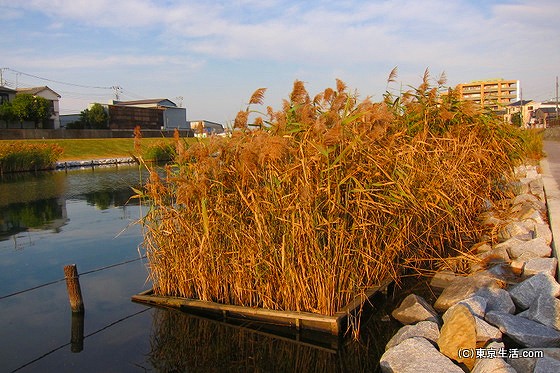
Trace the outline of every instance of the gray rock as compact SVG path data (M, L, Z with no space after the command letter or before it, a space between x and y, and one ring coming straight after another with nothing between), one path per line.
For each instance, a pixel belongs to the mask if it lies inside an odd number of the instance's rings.
M512 237L500 243L495 245L494 248L504 248L507 250L508 250L512 247L516 246L525 242L527 241L514 237Z
M540 257L539 255L531 251L526 251L528 252L525 252L517 258L512 260L510 263L510 267L514 270L516 270L518 274L522 274L524 270L526 264L531 260L535 259L539 259ZM535 262L539 264L540 261ZM533 274L530 271L529 274ZM542 271L537 271L540 272Z
M454 272L450 271L438 271L432 278L430 282L430 286L436 288L440 289L444 289L452 283L455 279L459 277Z
M516 194L520 195L521 194L526 194L530 192L529 183L532 179L523 179L515 181L509 182L507 186L508 186L510 190Z
M503 286L503 282L495 278L491 277L478 275L478 276L472 275L474 276L462 277L458 277L450 283L448 287L444 289L434 304L434 308L439 311L444 311L456 303L473 295L478 290L482 288L499 288Z
M493 311L509 313L513 314L515 311L515 305L511 298L510 294L506 290L498 288L482 288L475 293L476 296L480 296L487 299L486 312Z
M522 221L528 219L534 221L535 223L539 223L543 224L545 223L543 219L541 211L537 208L535 208L532 204L526 203L514 205L509 209L510 217Z
M487 373L491 372L496 373L517 373L517 371L502 358L496 357L498 358L488 358L478 359L471 373Z
M504 313L491 311L486 313L485 320L489 323L499 328L501 332L507 335L516 342L523 346L530 347L556 347L560 346L560 332L552 328L522 317Z
M483 226L492 227L497 226L503 224L502 220L494 216L494 214L490 211L488 212L483 213L479 216Z
M552 251L551 247L547 244L545 239L542 237L538 237L531 240L514 245L507 248L508 253L511 258L516 258L520 257L523 253L528 252L532 252L536 254L540 257L550 257Z
M534 368L533 373L541 373L560 372L560 361L545 356L544 358L537 358L535 364Z
M506 361L512 366L519 372L532 372L535 368L536 363L538 359L545 357L558 361L560 361L560 348L529 348L525 349L519 349L514 357L513 355L513 350L509 349L509 355ZM524 357L528 352L532 352L531 357Z
M465 305L473 315L483 319L486 311L487 299L481 296L474 295L470 297L460 301L456 304L451 307L443 314L442 318L445 323L451 310L455 307L461 304Z
M430 321L422 321L418 323L413 325L406 325L398 330L398 331L391 339L387 344L385 349L387 350L394 347L402 342L407 339L415 337L422 337L436 344L440 334L438 324L434 322Z
M533 228L535 238L543 238L548 246L549 245L550 245L553 239L551 230L548 224L544 223L546 224L535 224L534 229Z
M504 241L508 240L512 238L519 237L524 240L531 239L532 237L532 232L524 225L518 221L510 221L498 231L498 238L500 241Z
M473 246L472 251L474 251L478 254L479 254L492 250L492 246L485 242L481 242L483 243L479 243Z
M414 294L410 294L401 302L400 306L393 311L391 315L397 320L406 325L415 323L421 321L430 320L440 324L439 316L432 306L423 298Z
M530 192L536 196L537 196L542 199L544 198L543 180L540 177L529 182L529 188Z
M512 206L514 206L520 204L529 204L540 211L540 212L545 213L546 211L546 204L540 200L540 199L535 196L531 194L522 194L513 198L511 202Z
M498 340L502 338L502 332L497 328L491 325L484 320L478 317L475 317L476 327L476 335L477 345L481 344L485 344L491 340Z
M539 273L544 273L549 274L554 277L556 274L558 263L557 258L534 258L526 262L523 268L523 274L527 276L532 275Z
M478 259L477 261L472 263L470 267L471 272L475 272L483 269L490 265L495 264L508 263L510 262L510 258L506 249L502 247L503 248L494 248L488 251L483 252L476 255Z
M533 372L535 366L536 360L535 358L524 358L520 357L514 358L508 357L506 360L517 372L522 373L529 372Z
M533 302L527 310L520 313L517 315L538 322L544 325L549 326L557 330L560 330L560 300L547 294L539 294L535 302Z
M521 309L526 309L535 301L539 294L546 294L552 297L556 297L560 296L560 284L557 283L554 277L546 273L539 273L532 276L508 290L513 301Z
M424 372L459 373L463 373L462 369L441 353L426 339L417 337L407 339L401 343L385 352L380 359L381 372L408 373Z

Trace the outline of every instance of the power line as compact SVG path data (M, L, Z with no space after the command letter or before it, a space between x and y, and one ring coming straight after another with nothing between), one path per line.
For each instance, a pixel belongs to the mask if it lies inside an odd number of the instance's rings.
M51 79L19 71L9 68L2 68L3 70L7 70L12 72L41 80L42 80L55 83L60 84L77 87L91 89L103 89L110 90L114 89L115 86L93 86L71 83L65 82Z
M150 310L150 308L146 308L132 314L128 315L109 324L83 337L84 340L89 337L101 332L111 327L138 315ZM59 346L30 361L26 363L11 371L13 373L18 371L38 361L39 361L57 351L70 345L71 345L72 341Z
M17 295L34 290L47 286L55 284L67 280L64 278L52 281L26 289L2 296L0 296L0 300L8 298ZM78 275L85 275L97 272L118 266L141 260L146 258L145 255L138 258L133 259L114 264L109 265L81 273Z

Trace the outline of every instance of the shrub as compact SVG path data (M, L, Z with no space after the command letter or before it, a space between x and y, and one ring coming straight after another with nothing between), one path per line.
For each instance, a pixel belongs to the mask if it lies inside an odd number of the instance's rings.
M174 145L168 142L163 142L163 141L152 145L145 151L144 156L145 159L151 161L170 161L174 159L176 154L176 150Z
M62 154L63 150L61 147L55 144L34 144L16 143L4 143L0 144L0 173L11 172L39 170L50 169L54 168L56 162Z

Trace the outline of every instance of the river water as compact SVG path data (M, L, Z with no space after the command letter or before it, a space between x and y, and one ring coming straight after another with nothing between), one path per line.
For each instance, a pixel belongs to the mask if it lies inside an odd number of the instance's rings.
M0 180L0 372L172 372L366 372L378 370L378 362L385 345L398 326L386 315L412 288L389 298L381 294L372 313L364 319L359 340L347 338L327 343L303 343L297 336L273 335L239 325L231 325L175 311L152 308L131 302L131 296L151 287L141 247L142 234L140 225L136 223L142 215L142 207L130 199L133 187L141 185L142 171L135 167L112 167L91 169L5 175ZM77 264L85 309L83 318L72 317L62 268L69 264Z

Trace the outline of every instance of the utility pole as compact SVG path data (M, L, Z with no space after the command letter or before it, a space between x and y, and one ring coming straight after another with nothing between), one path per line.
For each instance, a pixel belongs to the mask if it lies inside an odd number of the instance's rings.
M0 68L0 87L4 86L3 75L4 70L8 69L6 68Z
M115 101L119 101L119 93L122 89L122 87L118 86L113 86L111 87L114 91L115 97Z
M523 112L523 98L522 91L521 87L519 87L520 95L520 123L522 128L526 128L525 127Z
M558 75L556 75L556 122L560 121L559 120L558 115Z

